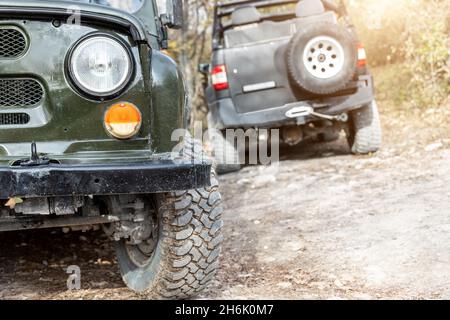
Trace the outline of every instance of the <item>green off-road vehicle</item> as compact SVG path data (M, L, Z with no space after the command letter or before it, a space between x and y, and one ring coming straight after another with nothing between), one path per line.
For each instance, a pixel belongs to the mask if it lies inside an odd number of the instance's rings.
M166 14L159 14L155 0L133 0L35 1L0 0L0 231L16 231L28 229L62 227L68 230L88 230L99 225L117 245L117 259L125 283L136 292L151 292L160 297L173 298L188 298L203 289L216 272L222 237L220 197L209 159L203 155L202 147L183 133L187 126L189 109L182 77L174 61L162 52L167 45L167 28L180 27L182 14L181 0L169 0Z

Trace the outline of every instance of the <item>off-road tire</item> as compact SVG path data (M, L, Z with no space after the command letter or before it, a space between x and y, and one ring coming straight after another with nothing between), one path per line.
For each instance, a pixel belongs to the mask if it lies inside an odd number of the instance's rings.
M286 57L288 72L293 84L307 92L320 95L328 95L338 92L346 87L353 78L356 71L357 59L357 47L352 33L338 24L325 21L321 21L308 24L299 29L293 37L288 45ZM314 38L321 36L328 36L338 41L343 48L345 60L342 70L334 76L328 79L320 79L312 75L307 69L303 60L303 53L309 41Z
M320 127L325 129L324 132L319 133L317 136L318 141L321 142L326 143L335 141L339 140L340 136L341 129L334 126L333 122L326 120L325 120L320 123L319 124Z
M153 297L167 299L185 299L194 297L204 289L213 278L218 268L223 237L221 231L223 223L222 218L221 195L218 190L218 182L213 171L211 181L211 186L199 189L155 195L159 224L159 240L151 260L145 267L139 267L132 261L127 253L124 240L117 243L117 257L123 279L129 288L140 293L148 293Z
M348 140L352 153L357 154L364 154L375 153L380 149L382 141L382 132L378 108L375 100L370 104L365 106L350 113L349 122L349 126L347 134Z
M319 133L318 138L319 141L324 143L333 142L339 140L340 136L340 132L336 131L332 131L332 132Z
M212 142L213 146L213 151L215 162L215 169L218 174L223 174L240 171L242 167L240 160L239 152L235 146L227 140L225 136L218 131L213 138L211 137Z

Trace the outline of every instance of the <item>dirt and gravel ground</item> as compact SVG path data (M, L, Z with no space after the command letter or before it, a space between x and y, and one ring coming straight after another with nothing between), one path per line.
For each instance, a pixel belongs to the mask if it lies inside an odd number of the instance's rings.
M351 156L344 139L336 143L321 144L307 143L282 151L282 160L277 171L263 167L247 167L240 173L221 176L223 199L226 208L224 234L225 238L221 270L212 285L200 298L246 298L303 299L356 298L360 299L383 298L450 298L450 121L450 108L449 103L438 109L429 109L425 114L393 112L389 105L381 103L385 136L384 149L376 155L360 157ZM0 299L126 299L145 298L129 292L121 282L114 257L113 246L106 241L100 232L63 234L59 230L0 234ZM67 275L64 270L70 265L80 265L82 272L82 291L66 291Z

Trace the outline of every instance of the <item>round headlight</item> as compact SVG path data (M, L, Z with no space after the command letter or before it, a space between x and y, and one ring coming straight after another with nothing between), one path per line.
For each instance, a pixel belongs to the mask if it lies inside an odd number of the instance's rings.
M87 39L79 43L73 50L69 63L71 76L76 84L80 89L88 94L102 96L102 97L116 94L126 86L131 78L132 70L132 61L129 52L125 46L118 41L106 36L96 36Z

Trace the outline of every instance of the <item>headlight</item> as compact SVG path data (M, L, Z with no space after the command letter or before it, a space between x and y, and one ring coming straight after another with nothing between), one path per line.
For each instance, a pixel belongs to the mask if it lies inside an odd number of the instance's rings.
M83 91L91 95L104 97L116 94L126 86L131 78L132 70L132 60L129 52L125 46L118 41L106 36L94 36L79 43L72 52L69 62L70 73L73 80L78 87Z

